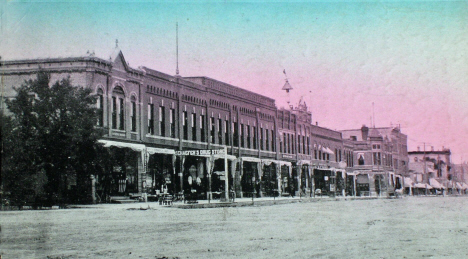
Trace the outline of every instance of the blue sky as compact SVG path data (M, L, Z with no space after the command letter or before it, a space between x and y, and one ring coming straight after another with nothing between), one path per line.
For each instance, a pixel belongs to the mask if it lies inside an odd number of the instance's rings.
M98 57L107 58L118 40L126 59L133 67L146 66L171 74L175 74L175 22L179 23L179 48L180 72L182 76L206 75L277 99L278 106L283 106L287 100L281 88L284 83L283 68L287 71L290 83L294 87L290 99L294 103L302 96L311 106L314 121L318 121L319 125L336 129L358 128L363 124L369 125L374 101L376 127L400 123L403 132L408 134L410 150L426 141L437 148L451 147L455 160L468 160L468 2L436 1L391 1L387 2L375 1L360 2L354 1L287 2L253 1L207 1L195 3L172 1L126 2L122 1L92 2L61 1L57 2L3 1L1 5L1 29L0 52L4 60L22 58L81 56L93 49Z

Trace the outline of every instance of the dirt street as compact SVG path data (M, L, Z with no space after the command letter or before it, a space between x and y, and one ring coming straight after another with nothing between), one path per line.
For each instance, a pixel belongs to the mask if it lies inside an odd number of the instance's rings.
M2 259L13 258L224 258L418 258L426 257L444 258L468 258L468 197L407 197L402 199L390 200L383 199L377 200L333 201L253 207L201 209L182 209L162 207L152 202L148 210L129 210L130 205L106 205L96 208L38 211L20 211L0 212L1 234L0 252ZM133 204L131 208L148 206L143 204Z

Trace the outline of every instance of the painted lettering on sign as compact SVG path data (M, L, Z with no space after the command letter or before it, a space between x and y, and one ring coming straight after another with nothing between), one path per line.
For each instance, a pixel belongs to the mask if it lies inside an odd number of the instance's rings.
M223 149L219 150L215 149L216 150L189 150L179 151L175 151L175 155L190 156L190 155L194 156L198 156L215 155L224 155L225 153Z

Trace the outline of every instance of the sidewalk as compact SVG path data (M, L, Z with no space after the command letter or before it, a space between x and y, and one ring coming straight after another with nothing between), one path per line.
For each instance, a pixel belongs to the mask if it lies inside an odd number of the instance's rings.
M234 202L225 202L218 199L214 200L197 200L197 203L185 203L182 201L177 201L170 205L160 205L159 202L143 202L123 204L116 204L112 203L87 205L69 205L68 208L73 209L81 208L82 209L97 209L95 208L104 209L116 209L139 210L144 210L165 209L169 208L192 209L226 207L262 206L268 206L280 204L307 202L341 201L360 200L391 199L395 199L397 197L385 197L369 196L361 197L347 196L345 197L341 196L333 197L324 196L320 197L270 197L254 198L252 202L252 198L236 198Z

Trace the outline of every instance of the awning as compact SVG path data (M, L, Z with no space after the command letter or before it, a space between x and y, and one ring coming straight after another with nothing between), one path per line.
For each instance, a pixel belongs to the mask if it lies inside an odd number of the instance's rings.
M110 147L112 146L120 148L129 148L133 150L133 151L142 152L146 150L146 146L142 144L138 144L122 142L107 140L98 140L98 142L104 144L104 147Z
M464 189L461 184L462 183L456 182L456 189Z
M242 161L245 162L253 162L260 163L261 161L261 159L253 157L241 157Z
M223 154L216 154L212 156L216 159L224 159L225 157L225 155ZM227 160L228 160L232 161L237 159L237 157L233 155L227 155Z
M330 148L326 147L322 147L322 151L331 155L334 155L334 153Z
M413 188L419 188L426 189L426 184L420 183L415 183L413 186Z
M310 165L310 161L308 160L300 160L299 159L298 164L305 165Z
M468 189L468 184L464 183L462 183L462 188L463 186L464 190Z
M152 155L153 154L162 154L173 155L175 154L175 150L170 149L158 148L151 147L147 147L146 149L148 154Z
M291 167L292 165L292 163L291 162L283 161L278 161L280 165L281 166L285 165Z
M413 183L413 182L410 178L406 177L404 177L404 187L412 187Z
M429 184L433 187L437 189L444 189L446 188L435 179L431 178L429 178Z

